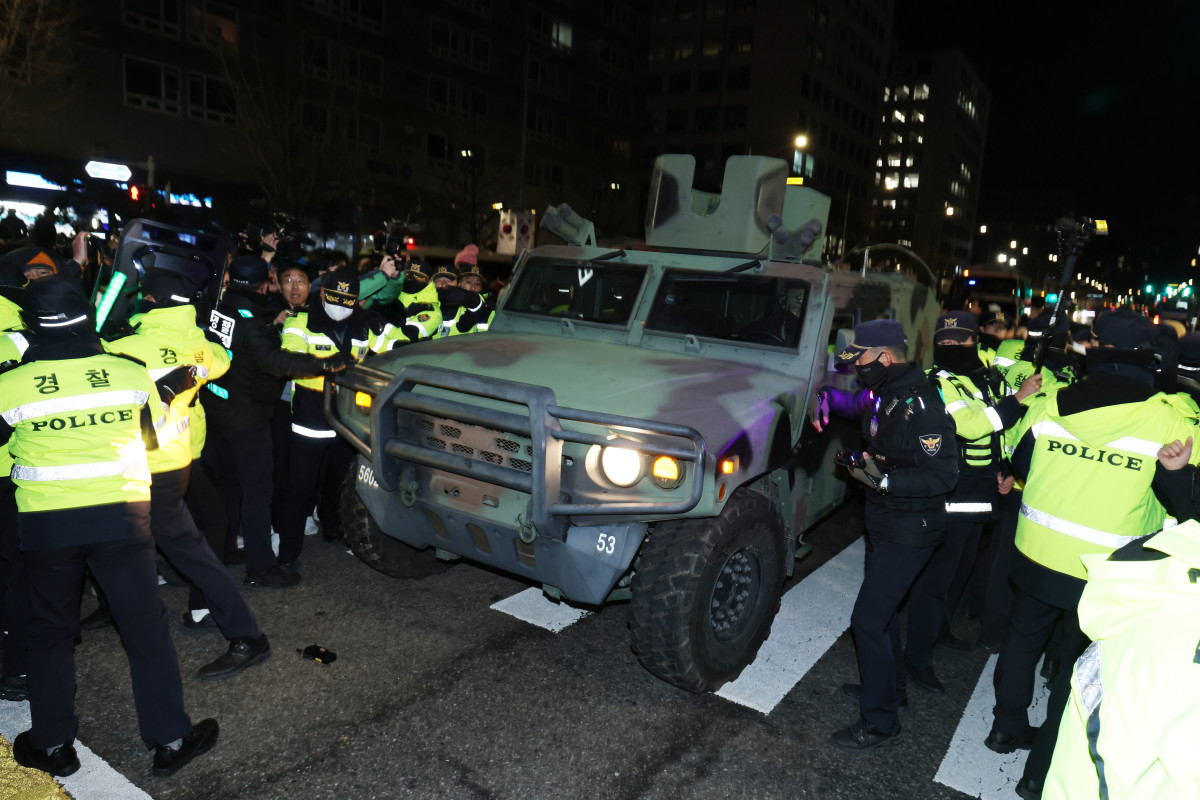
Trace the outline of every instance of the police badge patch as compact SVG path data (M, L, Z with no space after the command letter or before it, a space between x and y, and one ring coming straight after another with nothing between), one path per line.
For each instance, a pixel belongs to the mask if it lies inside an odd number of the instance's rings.
M943 437L939 433L938 435L919 435L919 441L924 451L930 456L934 456L939 452Z

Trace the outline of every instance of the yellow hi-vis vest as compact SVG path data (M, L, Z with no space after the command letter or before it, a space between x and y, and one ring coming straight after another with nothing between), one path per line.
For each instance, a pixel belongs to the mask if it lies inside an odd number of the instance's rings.
M1078 609L1081 630L1094 642L1074 665L1071 697L1059 724L1059 733L1043 795L1044 800L1065 800L1082 797L1145 800L1176 800L1200 798L1200 760L1196 756L1196 721L1200 716L1200 658L1197 654L1200 626L1200 523L1189 521L1154 536L1109 559L1099 555L1084 556L1088 578Z
M0 376L0 415L13 430L9 444L18 510L22 512L51 511L112 504L150 500L150 474L141 429L141 409L149 406L156 426L165 418L155 385L145 369L128 359L103 353L83 358L39 361L24 364Z
M136 328L136 334L105 344L106 350L131 356L143 362L152 378L157 381L177 369L191 368L195 376L196 385L172 398L162 426L155 430L160 447L148 454L151 473L159 473L181 469L192 462L193 455L190 406L206 382L220 378L230 367L230 358L225 349L209 341L196 323L196 309L191 304L155 309L131 319Z
M20 362L29 344L25 334L19 331L11 331L0 335L0 363L9 362ZM8 476L13 465L7 444L0 446L0 475Z
M1195 412L1177 396L1159 393L1142 402L1101 407L1063 417L1058 414L1057 395L1037 396L1018 428L1022 434L1030 430L1036 439L1017 526L1016 545L1021 554L1048 568L1083 580L1085 576L1081 555L1111 552L1138 537L1162 529L1167 513L1150 488L1157 465L1157 451L1166 443L1191 437L1200 444L1200 430ZM1190 462L1200 464L1200 447L1195 447Z
M338 352L338 346L333 340L324 334L314 332L308 329L308 312L302 312L289 319L282 333L281 347L285 350L313 355L319 358L331 358ZM356 362L372 351L376 336L368 330L367 334L368 338L363 340L351 340L351 354ZM305 378L294 378L294 385L322 393L324 387L324 376Z

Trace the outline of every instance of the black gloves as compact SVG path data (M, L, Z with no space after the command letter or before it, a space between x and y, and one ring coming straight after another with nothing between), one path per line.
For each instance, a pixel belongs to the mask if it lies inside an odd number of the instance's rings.
M156 386L161 400L169 405L176 395L195 387L197 383L195 373L195 366L182 366L172 370L154 382Z

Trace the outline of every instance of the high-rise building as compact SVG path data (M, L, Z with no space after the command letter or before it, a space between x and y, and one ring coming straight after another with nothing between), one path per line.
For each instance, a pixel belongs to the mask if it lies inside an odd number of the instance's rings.
M973 261L972 244L977 228L978 206L990 100L989 92L963 55L954 49L896 57L882 96L875 177L876 211L873 240L895 242L912 249L942 277L952 275L956 266L967 266Z
M647 27L634 0L604 0L588 5L565 0L448 0L436 4L388 0L53 0L43 4L79 14L59 54L71 67L53 81L6 61L4 78L16 84L0 130L0 157L5 169L45 176L51 185L94 184L83 172L83 163L97 159L131 167L130 182L214 200L215 211L232 224L255 197L277 211L302 212L322 229L367 232L396 217L421 225L427 242L459 245L495 230L495 206L538 209L564 201L594 219L601 234L637 234L647 172L633 158L641 134ZM52 199L34 187L0 184L0 201Z
M878 128L877 111L887 74L894 0L654 0L651 13L648 96L651 130L645 141L649 153L688 153L696 156L696 183L709 190L719 185L727 157L745 154L776 156L792 164L792 173L833 198L826 249L833 254L867 236Z

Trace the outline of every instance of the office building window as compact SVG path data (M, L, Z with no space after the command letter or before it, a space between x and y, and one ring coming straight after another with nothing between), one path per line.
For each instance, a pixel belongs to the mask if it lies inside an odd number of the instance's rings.
M752 52L753 46L753 29L740 29L732 31L729 38L729 49L732 54L744 54Z
M429 44L431 54L474 67L485 72L490 66L490 44L488 40L480 36L464 31L458 25L452 25L447 21L435 19L431 21Z
M180 34L180 15L179 0L124 0L122 21L127 25L177 38Z
M721 55L722 51L722 33L706 34L702 43L702 55L705 57L716 57Z
M689 113L687 109L672 109L667 111L666 116L665 128L666 132L677 133L686 131Z
M141 109L175 115L180 113L181 97L180 72L178 68L155 62L124 56L124 100L127 105Z
M305 37L301 49L301 70L304 75L330 81L333 74L333 48L331 42L313 37Z
M691 38L683 38L674 40L673 47L673 51L672 55L675 60L682 60L691 58L694 53L694 43Z
M344 11L344 5L343 0L303 0L302 4L304 8L329 16L337 18L342 18Z
M194 119L216 122L231 123L236 122L236 102L234 92L228 84L214 76L191 72L188 77L188 116Z
M345 0L346 14L346 20L351 24L362 28L380 33L384 32L384 0Z
M569 52L572 48L573 32L571 25L563 20L555 19L551 25L551 43L557 49Z
M346 82L349 87L377 93L382 92L382 60L375 56L360 52L348 51L346 62Z
M906 118L905 114L900 110L896 108L893 112L893 120L902 123L906 123ZM886 121L886 116L883 120Z
M913 100L927 100L929 97L929 88L928 84L919 84L913 88Z
M747 124L747 107L743 105L726 107L724 115L724 126L725 130L742 130L746 128Z
M730 67L726 77L726 89L733 91L747 90L750 86L751 78L751 70L750 66Z
M427 137L427 156L430 160L442 163L446 162L448 158L448 142L445 136L431 133Z
M919 182L919 173L905 173L903 184L904 188L913 189L918 188Z
M235 7L215 0L192 0L189 10L188 39L196 43L212 45L236 45L238 40L238 14Z

